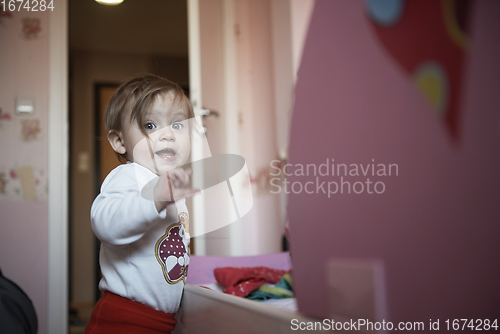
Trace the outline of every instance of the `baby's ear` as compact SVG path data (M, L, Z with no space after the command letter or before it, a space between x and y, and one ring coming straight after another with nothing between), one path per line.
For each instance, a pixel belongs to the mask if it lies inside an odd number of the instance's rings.
M108 133L107 138L114 151L119 154L124 154L126 153L126 149L123 142L121 132L119 132L115 130L110 130Z

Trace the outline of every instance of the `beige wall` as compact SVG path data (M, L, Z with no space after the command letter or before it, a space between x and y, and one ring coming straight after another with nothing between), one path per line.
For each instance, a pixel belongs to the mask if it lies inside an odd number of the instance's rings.
M71 231L70 242L71 254L70 267L72 280L71 291L73 304L92 303L96 289L95 278L95 264L94 237L90 224L90 207L96 195L94 162L95 130L94 87L95 83L119 83L129 77L146 72L155 73L166 77L184 86L188 84L188 58L174 58L159 56L114 54L79 51L72 51L70 58L70 84L71 90L70 113L71 124L70 133L71 145L70 149L71 161L71 214L70 221ZM79 170L79 156L83 153L90 157L88 171Z

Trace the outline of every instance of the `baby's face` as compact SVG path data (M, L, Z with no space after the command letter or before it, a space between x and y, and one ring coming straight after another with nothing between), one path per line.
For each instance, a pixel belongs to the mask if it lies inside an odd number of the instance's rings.
M177 103L173 104L173 94L169 93L157 97L151 109L145 116L144 121L141 125L150 138L145 136L136 120L130 122L126 127L122 133L128 159L145 167L155 173L162 174L177 167L184 165L188 160L190 153L190 130L186 107L181 103Z

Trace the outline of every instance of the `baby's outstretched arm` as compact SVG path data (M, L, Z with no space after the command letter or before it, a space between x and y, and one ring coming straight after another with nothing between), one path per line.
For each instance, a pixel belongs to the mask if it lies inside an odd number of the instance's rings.
M139 187L135 170L127 165L123 165L110 173L102 185L100 194L95 200L91 209L92 228L97 237L104 242L115 245L123 245L131 243L141 238L153 225L158 218L165 218L166 212L162 210L173 201L194 194L197 190L185 187L189 182L189 173L182 175L185 171L171 171L167 174L160 176L159 181L152 190L153 196L148 198L143 196Z
M103 242L115 245L122 245L129 244L141 238L153 225L157 219L165 217L165 212L160 214L156 209L153 201L142 196L138 183L135 169L130 165L122 165L111 172L104 181L99 195L94 201L91 210L91 216L92 228L96 236Z

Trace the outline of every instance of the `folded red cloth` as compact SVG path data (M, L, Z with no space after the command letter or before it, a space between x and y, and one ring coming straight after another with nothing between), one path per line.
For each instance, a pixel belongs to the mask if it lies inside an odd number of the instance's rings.
M227 267L223 268L218 268L214 269L214 275L217 281L225 287L224 293L231 294L237 296L244 297L252 291L259 288L263 284L267 282L270 283L277 283L281 278L281 277L289 271L273 269L265 267L252 267L242 268Z
M174 330L176 323L175 314L168 314L154 309L134 301L122 297L107 291L106 291L95 307L90 320L85 329L85 334L130 333L153 334L164 334L169 333Z

